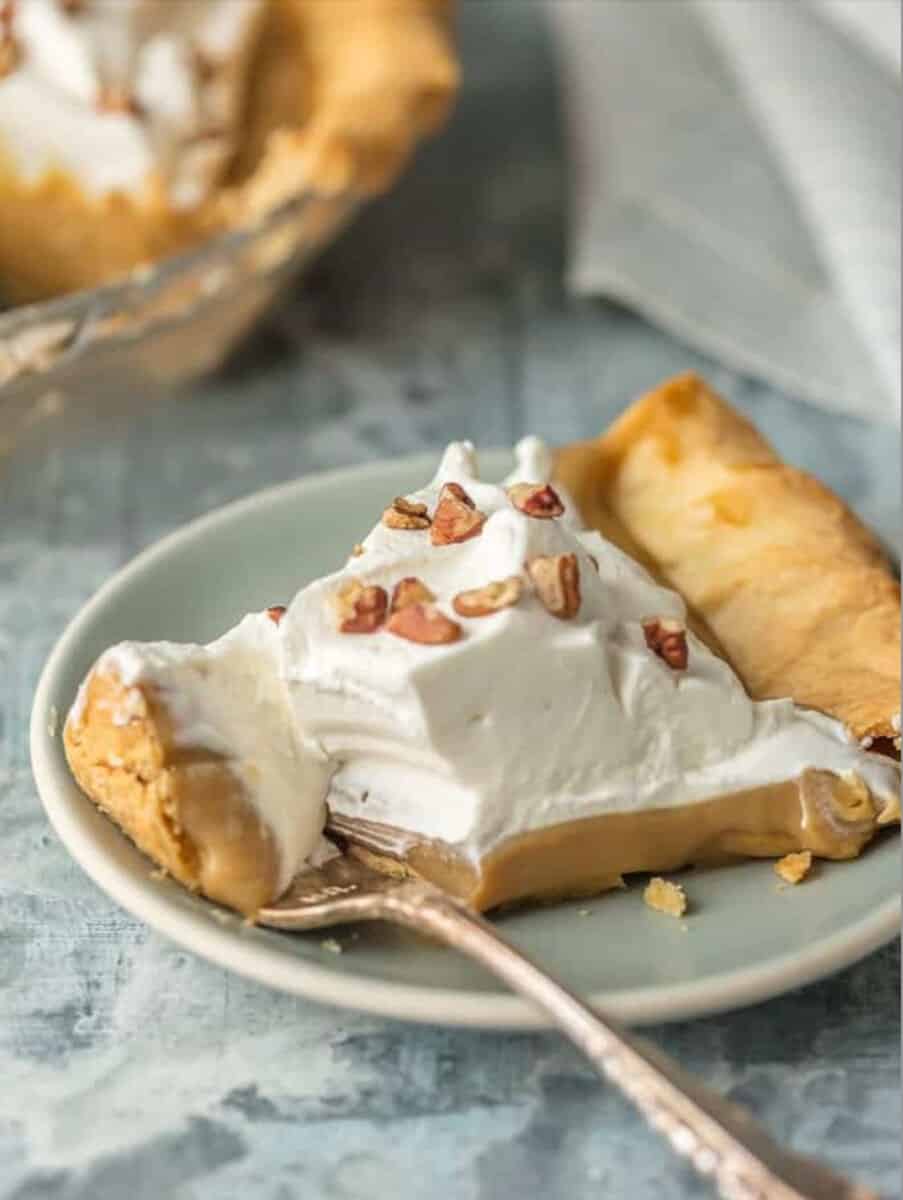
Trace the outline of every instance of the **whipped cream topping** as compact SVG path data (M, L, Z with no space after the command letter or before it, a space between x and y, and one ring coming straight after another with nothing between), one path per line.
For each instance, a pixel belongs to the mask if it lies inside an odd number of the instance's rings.
M409 837L441 840L474 863L510 836L580 818L701 803L713 797L795 779L808 767L861 776L888 812L895 810L898 765L859 746L837 722L783 700L753 703L729 666L689 633L687 669L675 670L649 648L643 627L644 618L685 619L684 601L597 533L578 530L573 505L558 519L538 519L516 509L503 486L480 481L473 446L460 442L447 448L434 480L407 499L434 512L445 483L459 484L486 518L479 536L450 545L433 545L429 529L395 529L380 522L342 569L301 589L278 625L265 616L250 617L209 648L126 644L106 653L98 668L116 670L127 684L150 679L162 692L184 745L206 746L237 764L253 800L280 842L287 879L314 850L323 823L323 801L344 817L393 826ZM415 576L434 594L437 609L460 626L460 637L445 644L417 644L383 629L371 634L339 632L334 600L351 581L392 592L398 581ZM579 569L581 597L578 611L568 620L553 617L527 582L525 564L537 556L575 555ZM454 596L515 575L525 582L518 603L487 616L464 618L454 609ZM546 482L552 468L547 450L534 438L517 448L517 467L505 484Z
M191 207L201 202L217 182L234 149L248 58L254 47L265 0L68 0L11 0L10 17L0 29L0 155L2 169L34 182L56 169L74 177L87 193L100 196L113 192L141 193L152 183L162 184L175 207Z
M578 532L565 520L537 520L515 509L502 487L480 481L472 445L450 445L431 484L408 498L434 509L445 482L459 483L488 518L480 536L455 545L432 546L428 531L394 530L379 523L343 570L302 590L281 625L283 665L299 722L337 765L327 803L343 816L396 826L407 832L452 843L466 857L476 861L501 841L524 831L599 814L688 805L720 795L795 778L808 767L862 774L876 795L892 800L899 775L893 762L864 753L837 722L782 701L752 703L731 668L690 634L688 669L675 672L648 648L641 623L645 617L686 618L681 597L655 583L642 567L594 532ZM437 608L463 626L463 637L448 645L416 645L385 632L367 636L338 633L330 600L350 577L388 590L409 575L419 578L437 596ZM537 555L577 555L583 600L574 620L557 620L528 589L517 605L487 617L463 619L451 607L455 594L524 572L524 563ZM532 438L520 446L518 466L507 482L545 482L551 463Z

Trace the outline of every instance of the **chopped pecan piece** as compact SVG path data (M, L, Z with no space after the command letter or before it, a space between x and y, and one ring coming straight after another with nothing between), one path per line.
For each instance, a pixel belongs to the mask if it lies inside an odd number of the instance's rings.
M527 570L541 602L550 614L560 619L572 619L579 611L581 602L580 569L576 554L566 554L553 556L537 556L526 562Z
M266 614L274 623L278 625L287 611L285 606L281 605L275 605L267 608Z
M407 577L398 582L394 588L391 601L390 610L393 614L404 608L414 604L431 604L436 598L427 586L417 577Z
M427 507L424 503L412 502L403 497L396 497L390 506L383 512L382 523L389 528L399 530L424 530L430 526L430 520Z
M675 618L652 617L642 620L642 627L647 646L674 670L685 670L688 665L688 646L685 625Z
M388 608L388 595L384 588L377 586L366 586L357 579L350 579L333 598L339 621L338 628L341 633L374 633L384 624Z
M449 493L466 505L474 510L476 506L474 501L462 486L456 482L447 482L444 486L443 490Z
M457 641L461 637L462 629L460 625L439 611L434 605L426 603L414 603L404 607L392 614L386 626L387 630L394 635L419 644L430 645L449 644Z
M454 483L446 483L441 490L438 503L434 513L430 536L433 545L447 545L463 542L480 534L487 516L475 507L474 502L461 485Z
M481 588L461 592L453 598L453 608L458 615L468 618L483 617L516 605L520 599L523 591L523 582L519 576L512 576L505 579L492 582Z
M351 557L359 557L363 555L366 551L364 546L360 543L356 543L353 547L351 553Z
M552 519L562 516L565 510L560 497L550 484L519 483L507 488L507 494L515 508L529 516L542 519Z

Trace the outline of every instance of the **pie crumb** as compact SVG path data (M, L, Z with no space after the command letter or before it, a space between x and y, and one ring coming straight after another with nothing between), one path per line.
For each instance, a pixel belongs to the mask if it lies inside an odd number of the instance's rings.
M328 938L321 941L321 948L333 954L342 954L342 947L338 940L334 938Z
M591 910L586 908L581 908L583 909L578 910L578 916L582 917L586 917L591 915Z
M644 890L643 897L645 904L651 909L676 918L682 917L687 909L687 898L684 889L679 885L659 877L654 877L649 882Z
M808 874L812 865L812 851L805 850L797 853L789 853L774 864L774 869L778 876L787 883L795 885L801 882Z

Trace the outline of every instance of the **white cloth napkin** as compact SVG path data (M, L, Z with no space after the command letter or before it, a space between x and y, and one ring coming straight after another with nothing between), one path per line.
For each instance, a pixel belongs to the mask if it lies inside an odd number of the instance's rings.
M749 372L823 406L873 419L900 420L900 0L549 0L547 6L558 43L574 169L570 285L579 294L612 296L733 368Z

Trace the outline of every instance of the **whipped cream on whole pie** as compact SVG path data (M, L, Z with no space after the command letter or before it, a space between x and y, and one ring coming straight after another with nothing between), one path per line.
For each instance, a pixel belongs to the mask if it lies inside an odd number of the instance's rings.
M104 283L230 230L250 227L290 199L305 195L282 250L322 244L358 197L387 188L421 137L439 128L456 89L457 71L446 0L405 0L386 4L360 0L0 0L0 285L7 300L29 301ZM260 265L273 265L272 250L266 250Z
M279 864L267 886L274 896L304 863L316 858L327 805L344 833L364 846L418 865L425 853L440 878L449 863L461 865L479 902L568 891L566 855L556 868L561 876L533 886L522 864L479 893L480 872L508 848L525 843L535 865L554 858L557 831L567 830L583 859L576 888L611 887L621 870L662 869L688 861L800 849L800 838L839 858L857 853L879 825L898 816L899 767L890 759L865 751L837 721L782 700L751 702L732 669L687 629L684 601L598 533L583 531L568 497L546 483L552 466L542 445L532 438L519 447L519 465L504 486L480 481L472 445L450 445L433 480L421 491L391 500L377 525L341 570L302 589L289 607L250 617L210 647L126 643L102 655L67 723L67 749L78 778L97 799L98 778L84 765L90 728L144 720L148 704L166 719L167 764L198 750L240 782L242 796L275 844ZM619 840L629 843L637 828L640 848L617 859ZM593 876L593 837L602 865ZM100 800L110 811L107 775Z
M0 15L0 159L1 170L34 182L57 170L78 181L87 194L99 197L111 192L141 193L160 185L175 208L199 205L215 186L235 149L247 63L257 35L266 0L5 0Z

